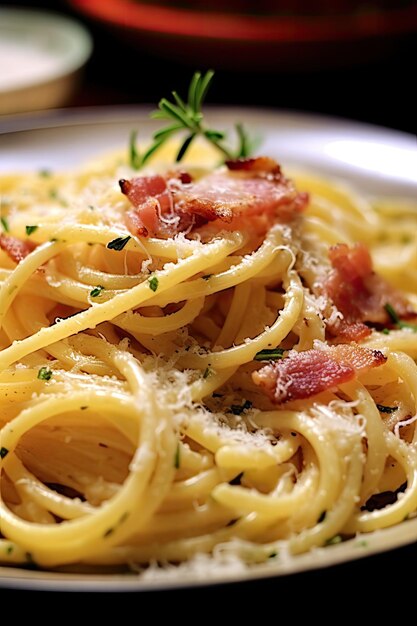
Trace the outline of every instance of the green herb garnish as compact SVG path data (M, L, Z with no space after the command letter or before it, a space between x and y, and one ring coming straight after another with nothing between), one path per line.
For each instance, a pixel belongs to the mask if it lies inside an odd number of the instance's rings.
M208 366L204 371L203 375L203 379L207 379L211 374L212 373L210 368Z
M0 219L0 222L2 227L5 232L10 232L9 225L7 218L2 216Z
M0 449L0 458L3 459L6 457L9 452L8 448L2 447Z
M389 414L393 413L398 410L399 407L392 407L379 404L376 404L377 409L382 413L386 413Z
M26 230L26 234L29 236L33 233L38 229L38 225L26 225L25 230Z
M52 172L48 169L45 168L38 171L38 175L43 178L48 178L51 176Z
M176 91L172 91L173 101L163 98L159 102L158 109L151 114L151 118L167 121L167 125L153 133L153 141L148 149L141 156L136 144L137 131L131 132L129 147L129 163L135 169L139 169L144 166L151 156L170 138L180 132L187 132L176 156L177 163L182 160L195 138L199 136L204 138L220 152L225 160L232 160L249 156L255 150L255 143L249 136L241 123L235 125L238 142L237 148L233 149L225 143L226 132L208 127L205 123L203 114L201 110L205 98L214 75L214 71L210 70L203 74L196 72L193 76L188 91L187 101L181 98Z
M417 332L417 325L408 323L401 320L399 316L393 307L390 303L386 303L384 307L385 310L389 316L392 322L397 328L402 329L407 328L413 330L413 332Z
M338 534L329 539L325 542L325 545L334 545L338 544L342 542L342 538L341 535Z
M157 277L155 276L154 276L150 278L149 277L148 281L150 289L154 292L158 289L159 281Z
M109 242L106 247L113 250L120 251L123 249L131 238L131 236L127 236L125 237L119 237Z
M38 379L48 381L51 379L52 375L52 371L48 368L44 366L39 369L37 377Z
M99 285L90 291L90 296L93 297L98 297L105 288L103 286Z
M130 136L129 149L129 163L132 169L139 170L142 164L142 161L138 150L136 144L137 137L138 131L132 131Z
M278 348L272 349L265 349L260 351L255 355L254 360L258 361L262 361L275 360L282 359L284 354L285 350Z

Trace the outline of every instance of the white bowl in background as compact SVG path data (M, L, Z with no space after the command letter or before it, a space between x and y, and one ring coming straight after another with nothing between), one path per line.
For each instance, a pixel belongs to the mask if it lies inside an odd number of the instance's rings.
M84 27L72 19L48 12L9 8L0 8L0 114L10 114L56 107L65 104L75 88L80 71L90 56L92 49L92 39Z

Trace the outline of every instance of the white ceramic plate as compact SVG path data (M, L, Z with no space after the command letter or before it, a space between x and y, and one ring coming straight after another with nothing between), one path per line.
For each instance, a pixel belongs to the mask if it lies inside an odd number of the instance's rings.
M413 136L389 130L342 120L310 115L268 111L236 109L210 109L210 120L219 127L229 127L238 119L263 136L262 152L277 158L282 164L307 168L349 181L366 193L401 196L415 199L417 195L417 144ZM77 166L96 155L128 144L131 129L139 129L141 137L146 137L155 127L155 123L147 119L148 107L141 108L105 109L64 112L57 111L47 116L23 117L0 121L0 171L30 171L43 168L57 169ZM178 573L153 581L120 574L88 574L52 573L0 567L0 586L30 589L140 591L258 579L321 568L412 544L417 541L417 518L404 522L400 525L357 538L338 545L317 549L308 554L255 567L242 573L224 569L212 572L206 571L201 581L195 573L185 575Z

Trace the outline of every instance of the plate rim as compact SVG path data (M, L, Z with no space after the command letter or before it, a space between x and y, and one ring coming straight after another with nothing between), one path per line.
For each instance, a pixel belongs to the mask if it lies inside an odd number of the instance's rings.
M220 574L211 576L204 580L191 580L186 577L182 580L145 580L128 575L101 574L73 574L24 570L20 568L0 565L0 588L28 590L87 591L142 592L204 587L232 583L284 577L341 565L378 554L386 554L402 547L417 545L417 517L397 525L355 538L336 546L316 549L304 555L297 556L289 565L278 563L255 566L237 574ZM60 109L37 114L24 114L4 120L0 119L0 135L13 135L17 133L68 127L74 124L91 124L95 125L130 122L139 116L146 117L152 105L132 105L119 107L96 107L76 109ZM255 118L265 113L282 118L286 116L294 120L327 122L348 127L359 128L396 139L415 140L414 136L408 133L361 122L314 113L257 107L209 107L209 112L217 116L225 114L233 115L238 111L251 115ZM357 544L362 540L367 542L366 549L361 549ZM386 541L391 541L387 549ZM320 558L314 558L319 554Z

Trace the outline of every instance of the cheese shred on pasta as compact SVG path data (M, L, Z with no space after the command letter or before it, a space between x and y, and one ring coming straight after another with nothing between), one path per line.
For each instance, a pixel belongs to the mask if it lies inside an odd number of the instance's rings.
M73 564L112 565L184 562L198 555L228 550L246 563L261 562L285 550L293 554L394 525L417 513L417 326L392 319L386 324L368 325L372 331L357 344L371 354L382 353L383 363L302 399L287 397L288 387L277 390L286 400L278 403L256 383L255 371L295 362L298 353L327 352L341 339L329 337L328 328L343 317L316 285L333 270L327 256L331 245L364 243L371 252L375 272L405 296L417 312L417 207L404 201L367 201L343 185L311 175L294 173L295 187L310 194L309 206L292 220L275 221L260 238L246 227L222 230L210 237L193 235L193 230L166 238L137 236L128 231L122 218L130 206L117 181L137 176L118 154L72 173L8 175L0 179L3 236L34 244L18 264L5 249L0 251L0 403L1 451L0 564L36 564L45 569ZM192 148L184 166L197 178L205 175L199 146ZM162 161L148 166L160 172L166 167Z

